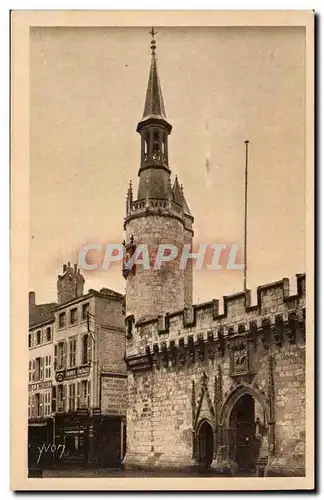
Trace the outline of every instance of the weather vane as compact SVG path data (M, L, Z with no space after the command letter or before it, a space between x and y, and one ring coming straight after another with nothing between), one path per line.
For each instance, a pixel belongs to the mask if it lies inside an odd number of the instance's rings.
M152 27L151 31L148 33L152 36L151 47L152 55L155 55L156 45L156 43L154 37L154 36L159 33L154 30L154 27Z

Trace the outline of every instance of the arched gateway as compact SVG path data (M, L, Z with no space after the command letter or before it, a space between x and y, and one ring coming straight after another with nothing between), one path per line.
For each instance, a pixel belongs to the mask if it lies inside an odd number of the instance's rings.
M251 387L245 386L238 386L228 397L221 410L220 417L221 428L223 429L222 436L222 440L225 457L224 458L236 464L237 471L240 473L248 473L255 472L257 467L258 463L267 462L269 454L269 431L270 413L269 408L262 394Z

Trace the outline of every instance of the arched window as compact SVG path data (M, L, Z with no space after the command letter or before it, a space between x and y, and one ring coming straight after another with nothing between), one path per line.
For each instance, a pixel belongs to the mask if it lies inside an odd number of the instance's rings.
M149 133L146 133L144 140L144 153L147 154L148 154L149 144Z
M159 153L160 151L160 143L159 132L155 131L154 130L153 137L153 154Z

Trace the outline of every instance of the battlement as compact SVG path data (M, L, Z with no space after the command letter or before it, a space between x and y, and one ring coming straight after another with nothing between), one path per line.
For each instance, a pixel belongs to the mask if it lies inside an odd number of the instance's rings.
M193 343L206 342L220 338L226 338L235 335L253 331L263 330L265 323L271 328L277 325L279 320L286 324L292 321L303 323L305 318L305 302L306 278L305 274L297 274L297 294L289 295L290 282L287 278L257 287L257 301L256 305L251 305L251 290L223 297L223 311L220 313L219 300L214 300L153 318L149 318L137 321L134 325L134 318L126 318L127 322L131 321L132 327L128 329L127 356L132 356L145 352L148 346L153 350L154 344L178 342L180 338L187 344L189 337Z

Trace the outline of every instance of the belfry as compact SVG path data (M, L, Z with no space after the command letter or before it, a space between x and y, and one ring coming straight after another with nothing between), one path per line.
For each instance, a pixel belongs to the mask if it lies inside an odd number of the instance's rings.
M124 223L126 234L125 245L133 251L140 245L147 245L151 268L146 270L139 266L127 275L126 294L126 307L127 315L137 320L154 316L166 310L173 311L192 304L192 272L190 264L184 270L180 269L177 260L159 269L153 269L154 254L160 244L171 244L177 247L179 255L184 244L191 245L193 218L177 178L171 183L168 141L172 126L167 120L162 91L157 68L155 32L152 27L151 56L151 63L147 88L143 115L137 126L137 130L141 138L141 147L138 188L136 198L134 198L132 185L128 190L126 204L126 215Z

